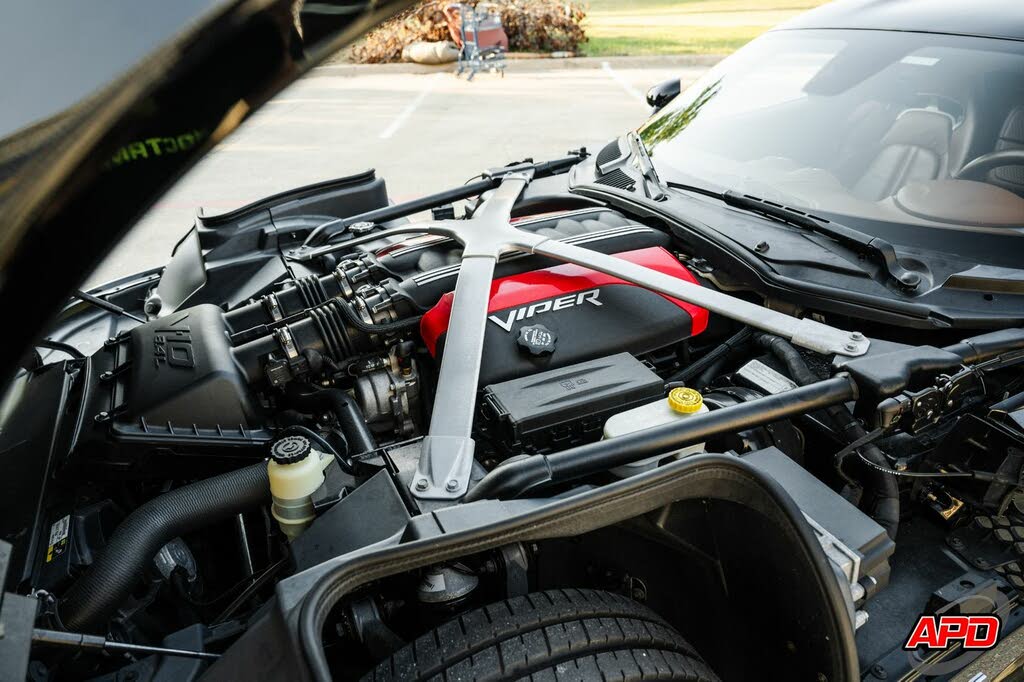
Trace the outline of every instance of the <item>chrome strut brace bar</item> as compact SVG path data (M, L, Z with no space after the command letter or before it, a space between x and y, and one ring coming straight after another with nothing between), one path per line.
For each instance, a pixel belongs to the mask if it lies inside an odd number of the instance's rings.
M490 293L490 286L498 256L511 250L537 254L592 269L704 308L712 312L784 338L801 347L824 354L859 356L867 351L870 341L859 332L846 332L809 319L801 319L610 256L515 228L510 222L512 207L532 178L532 171L508 174L481 207L469 219L429 221L373 233L345 242L347 248L397 234L434 234L447 236L463 245L464 251L456 284L428 435L424 438L418 466L410 485L413 496L423 499L459 499L467 493L473 463L474 443L471 437Z

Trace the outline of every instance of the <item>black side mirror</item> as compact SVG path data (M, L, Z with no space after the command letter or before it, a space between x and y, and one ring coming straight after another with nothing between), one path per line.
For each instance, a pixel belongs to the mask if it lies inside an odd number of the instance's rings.
M649 106L653 107L656 111L661 109L679 94L681 90L681 84L679 79L671 79L660 83L652 87L647 91L646 100Z

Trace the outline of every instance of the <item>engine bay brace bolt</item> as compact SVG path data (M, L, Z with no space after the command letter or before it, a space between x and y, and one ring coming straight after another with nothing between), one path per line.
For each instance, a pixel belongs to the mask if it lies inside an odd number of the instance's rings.
M914 272L908 271L899 276L899 280L902 285L909 289L913 289L917 287L921 280L920 275Z
M458 490L459 486L459 482L454 479L449 479L446 484L446 490L449 492L454 492Z
M845 349L848 351L853 352L857 350L858 348L858 344L854 342L849 342L845 344Z
M375 223L368 221L359 221L349 225L348 230L351 234L358 236L366 234L372 231L377 227Z
M866 338L863 333L855 331L850 334L850 338L854 341L862 341Z
M425 479L418 479L415 484L415 488L419 491L425 491L429 486L429 482Z

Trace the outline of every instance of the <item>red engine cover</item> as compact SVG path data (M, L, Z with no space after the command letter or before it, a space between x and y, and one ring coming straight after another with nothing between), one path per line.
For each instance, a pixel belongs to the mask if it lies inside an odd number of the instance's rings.
M518 308L527 304L585 291L608 285L632 285L622 279L572 264L565 264L493 280L488 313ZM692 273L664 248L654 247L615 254L617 257L681 279L694 284L699 284ZM423 316L420 327L422 336L431 354L436 356L437 341L448 331L453 294L449 291ZM668 296L661 296L686 312L692 320L690 334L694 336L704 331L708 323L708 310ZM527 309L527 314L531 315L542 310L534 311Z

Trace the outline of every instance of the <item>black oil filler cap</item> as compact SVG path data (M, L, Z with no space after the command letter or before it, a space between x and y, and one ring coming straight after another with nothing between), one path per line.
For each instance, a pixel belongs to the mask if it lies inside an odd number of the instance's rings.
M517 344L524 350L533 355L541 355L550 354L555 351L556 334L546 327L538 324L536 325L530 325L520 328L517 340Z

